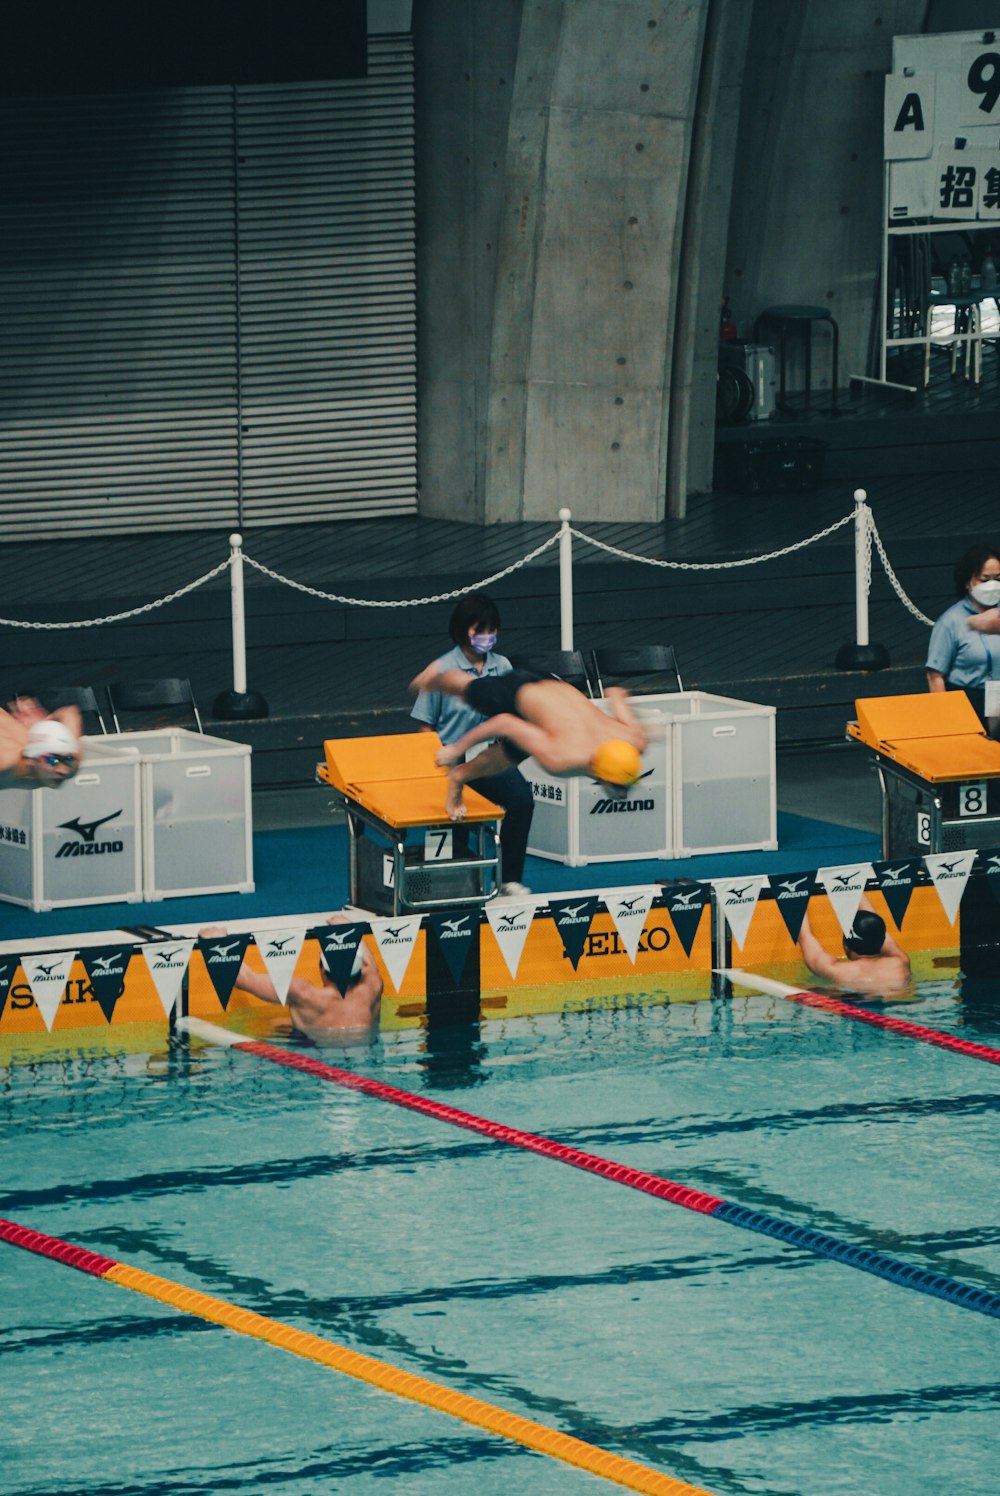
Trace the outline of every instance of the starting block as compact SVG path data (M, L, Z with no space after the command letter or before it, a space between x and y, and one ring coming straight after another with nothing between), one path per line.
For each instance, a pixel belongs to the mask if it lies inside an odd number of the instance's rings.
M497 894L501 880L499 826L504 810L467 786L464 792L465 819L453 823L446 813L447 773L434 762L442 744L434 732L325 741L325 763L317 767L317 778L335 791L347 815L350 901L356 906L380 914L392 915L487 902Z
M888 858L1000 846L1000 744L989 739L965 692L957 691L857 700L857 721L848 725L848 736L870 751L882 786L882 853Z

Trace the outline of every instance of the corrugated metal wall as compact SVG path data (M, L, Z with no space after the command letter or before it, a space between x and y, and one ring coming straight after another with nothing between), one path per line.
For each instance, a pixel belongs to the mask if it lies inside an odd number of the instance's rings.
M413 512L416 507L416 378L412 48L408 37L372 37L367 80L2 101L0 110L0 301L0 487L5 539L278 523Z

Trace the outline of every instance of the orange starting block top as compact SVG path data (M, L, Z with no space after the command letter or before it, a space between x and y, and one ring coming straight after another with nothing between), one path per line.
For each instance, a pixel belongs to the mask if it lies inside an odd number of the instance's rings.
M451 823L445 808L447 773L434 762L442 743L435 732L414 733L325 741L326 765L319 768L321 778L392 828L401 829ZM467 786L462 797L466 808L465 822L475 823L502 820L503 810Z
M959 691L863 699L856 702L857 722L848 725L849 735L928 782L964 781L1000 775L1000 744L989 739L966 694Z

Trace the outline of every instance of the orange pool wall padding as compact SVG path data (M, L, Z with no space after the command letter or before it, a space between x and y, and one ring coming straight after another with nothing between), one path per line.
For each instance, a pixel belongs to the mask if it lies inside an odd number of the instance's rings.
M176 1309L278 1347L410 1401L417 1402L630 1489L656 1496L711 1496L701 1489L498 1407L259 1314L10 1221L0 1220L0 1239L162 1302Z

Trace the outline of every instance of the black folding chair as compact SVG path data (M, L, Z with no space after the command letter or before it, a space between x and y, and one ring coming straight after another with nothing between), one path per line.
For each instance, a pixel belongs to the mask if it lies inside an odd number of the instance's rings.
M584 654L581 650L551 650L528 653L511 657L511 663L514 668L526 670L543 677L551 677L562 680L572 685L588 696L593 697L594 693L593 684Z
M660 644L620 648L594 648L591 653L592 671L599 695L604 695L607 686L628 682L633 686L641 679L644 693L679 692L683 689L674 647Z
M106 690L115 732L123 732L120 716L134 714L150 718L156 713L156 721L147 720L142 726L190 726L192 718L197 731L203 733L204 729L189 679L180 678L160 678L122 681L107 685Z
M46 711L51 713L65 706L76 706L81 713L84 733L93 735L94 730L105 735L108 729L94 688L87 686L53 686L38 690L20 691L17 695L33 697L39 701Z

